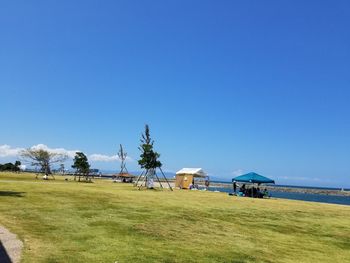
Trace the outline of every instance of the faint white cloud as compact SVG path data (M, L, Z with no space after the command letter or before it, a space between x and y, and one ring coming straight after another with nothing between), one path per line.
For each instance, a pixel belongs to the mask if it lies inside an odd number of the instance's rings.
M235 176L239 176L243 174L243 170L242 169L238 169L234 171L231 173Z
M6 145L0 145L0 157L14 157L18 156L21 151L25 149L23 148L12 148L11 146L4 144Z
M88 159L92 161L99 162L109 162L120 161L119 157L116 155L112 155L96 154L92 154L88 156ZM126 159L127 162L129 162L133 161L133 159L127 156Z
M80 151L78 150L67 150L63 148L49 148L47 145L43 144L38 144L33 146L29 149L36 150L40 149L45 150L49 152L60 154L62 154L66 155L71 158L75 158L74 157L77 151L78 152Z
M92 154L87 158L92 161L105 162L109 162L118 161L119 159L117 155L111 155L111 156L100 154Z
M30 147L30 149L35 150L41 149L44 150L54 153L63 154L68 156L68 157L73 159L75 156L76 152L80 152L80 150L68 150L64 148L51 148L44 144L38 144ZM25 150L25 148L14 148L10 146L5 144L6 145L0 145L0 157L19 157L21 151ZM120 161L118 156L116 155L107 155L95 153L87 156L89 160L89 161L98 162L111 162ZM127 162L132 162L133 160L132 158L128 157L126 159Z

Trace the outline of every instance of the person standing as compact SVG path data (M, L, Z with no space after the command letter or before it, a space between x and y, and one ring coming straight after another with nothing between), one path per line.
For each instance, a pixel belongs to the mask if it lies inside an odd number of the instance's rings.
M208 179L206 180L205 181L205 189L208 190L209 188L210 183Z
M235 179L233 182L233 190L236 195L237 185Z

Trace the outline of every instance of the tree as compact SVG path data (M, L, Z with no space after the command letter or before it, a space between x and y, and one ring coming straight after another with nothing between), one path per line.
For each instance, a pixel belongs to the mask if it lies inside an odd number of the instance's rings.
M154 169L159 168L163 165L162 164L158 159L160 156L160 154L154 151L153 148L154 141L152 139L151 140L149 127L146 123L145 127L145 131L141 138L141 144L139 148L141 152L140 159L138 162L142 169L150 170Z
M38 167L40 172L45 174L44 179L48 179L49 174L50 175L54 178L54 177L51 172L51 165L55 163L62 162L64 162L68 157L67 155L59 153L50 152L46 150L40 149L26 149L21 152L21 157L28 161L30 161L32 166ZM38 175L38 173L36 177L37 179Z
M20 167L21 163L20 161L16 161L13 165L13 163L10 163L0 164L0 171L7 171L18 172L20 171Z
M21 162L19 160L15 161L15 165L14 163L15 168L15 172L20 172L20 170Z
M156 177L162 189L163 187L157 175L156 170L158 167L168 184L170 189L172 189L163 172L161 168L162 164L159 160L160 154L153 150L153 146L154 142L151 138L149 128L149 127L146 123L145 127L145 131L141 138L141 144L139 148L141 152L140 159L138 162L142 169L145 169L142 173L138 178L135 184L135 187L139 182L142 177L143 179L139 188L139 190L142 186L144 182L148 189L149 188L153 188L154 177Z
M85 154L81 152L76 152L75 158L73 159L74 163L71 167L77 170L74 178L75 181L76 179L76 174L78 174L78 181L80 181L80 177L83 176L84 176L86 181L90 181L91 183L91 179L89 175L90 167L90 163L89 165L88 160Z
M14 165L16 164L10 163L4 163L6 164L1 164L0 167L0 171L9 171L16 172L17 170L16 166Z

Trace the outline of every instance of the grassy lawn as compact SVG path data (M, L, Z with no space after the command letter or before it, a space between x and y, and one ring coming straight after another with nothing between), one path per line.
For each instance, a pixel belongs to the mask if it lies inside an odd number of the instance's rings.
M36 180L29 174L17 175L9 173L0 173L0 224L17 234L24 243L23 262L102 262L106 263L123 262L350 262L350 207L288 200L263 200L233 197L223 193L178 190L172 191L139 191L127 184L115 184L110 181L98 180L91 184L64 181L62 177L51 181Z

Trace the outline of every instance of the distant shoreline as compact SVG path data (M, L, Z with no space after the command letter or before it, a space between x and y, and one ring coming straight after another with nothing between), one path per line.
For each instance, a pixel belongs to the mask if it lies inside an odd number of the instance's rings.
M349 196L350 198L350 191L344 191L335 189L331 189L311 188L295 187L281 186L265 185L261 185L260 188L264 189L265 187L268 191L281 192L294 192L298 193L317 194L328 195L345 196ZM212 187L232 188L232 184L230 183L213 183L213 182L209 185Z
M342 196L346 196L350 197L350 191L348 190L343 191L338 189L327 189L319 188L315 187L315 188L310 187L286 186L263 185L262 185L259 187L263 189L265 188L269 191L280 192L292 192L296 193L317 194L325 195ZM232 183L228 182L211 182L209 187L214 187L232 189ZM112 174L102 174L102 178L112 178ZM167 179L171 184L173 188L175 180L172 178L167 178ZM202 182L198 182L201 187L205 187L204 184L202 186ZM65 176L73 176L73 174L65 174ZM160 178L162 182L166 180L162 179L164 178ZM95 179L100 177L95 175ZM56 176L60 176L60 174L55 174Z
M313 187L315 188L311 187L285 186L263 185L262 184L260 188L264 189L265 187L268 191L281 192L292 192L296 193L317 194L325 195L344 196L349 196L350 198L350 191L348 190L343 191L338 189L328 189ZM228 182L210 182L210 187L214 187L232 189L232 183ZM171 184L173 188L174 186L175 180L171 178L171 179L167 178L167 179ZM198 183L201 187L205 187L203 182ZM164 178L160 178L161 182L165 182ZM110 177L110 175L101 175L104 177Z
M268 191L279 192L292 192L296 193L315 194L327 195L342 196L349 196L350 198L350 192L349 190L345 190L343 191L339 189L327 189L314 187L308 187L288 186L284 186L264 185L264 184L260 186L261 189L265 189L265 187ZM233 186L232 183L228 182L210 182L210 187L224 188L231 189L233 190ZM200 182L198 183L201 187L205 187L204 183ZM174 183L174 179L168 179L169 182ZM165 179L161 180L163 182L164 180ZM243 183L238 183L241 184Z

